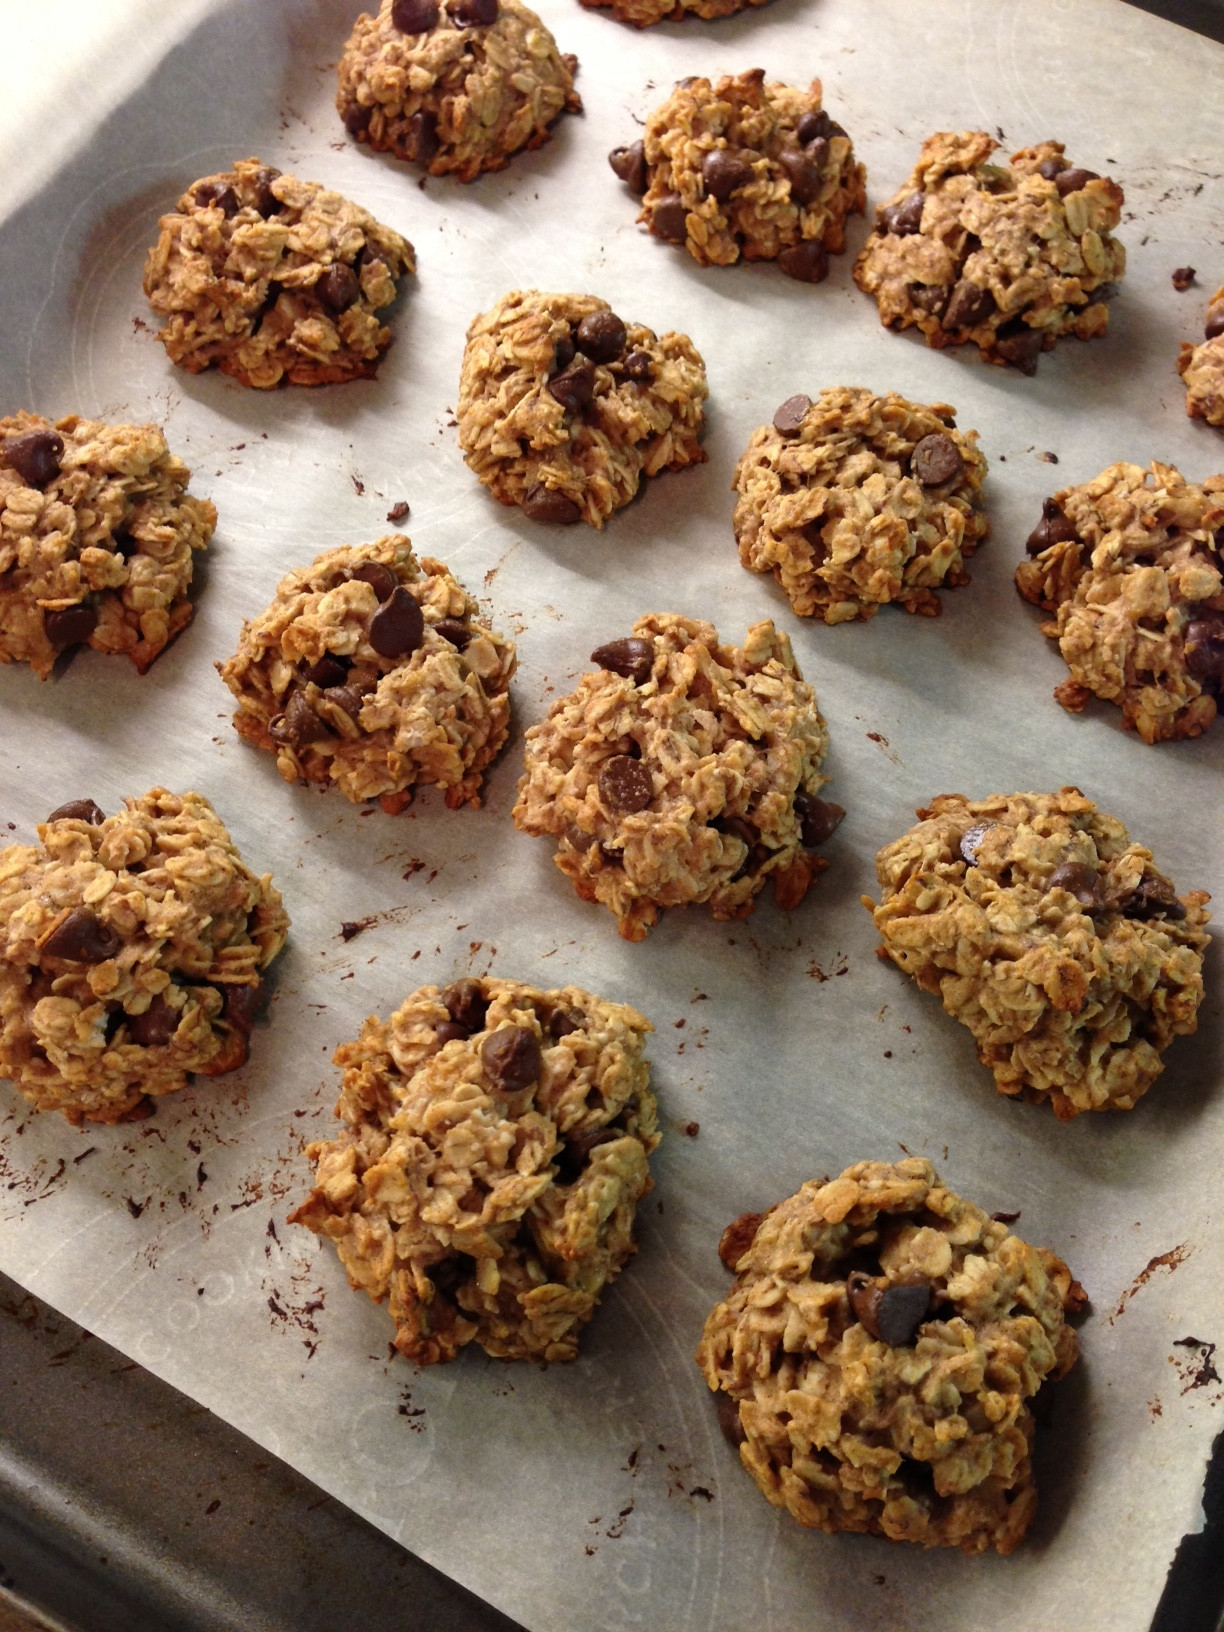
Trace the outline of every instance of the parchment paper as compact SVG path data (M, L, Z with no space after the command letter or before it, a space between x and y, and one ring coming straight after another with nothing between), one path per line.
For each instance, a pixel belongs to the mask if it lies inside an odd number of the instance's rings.
M123 662L84 654L44 686L23 668L1 672L4 830L21 843L54 805L87 794L108 808L158 782L208 794L250 863L277 878L295 925L269 1017L241 1074L193 1085L137 1128L75 1130L0 1086L0 1268L309 1475L376 1524L538 1632L639 1625L664 1631L1146 1628L1177 1538L1198 1525L1202 1467L1222 1396L1186 1339L1220 1342L1221 976L1213 953L1198 1035L1172 1048L1166 1073L1135 1112L1058 1125L1048 1111L1000 1099L964 1031L874 954L872 857L932 795L1079 785L1148 844L1179 887L1224 892L1218 818L1224 725L1197 742L1146 748L1104 704L1069 718L1050 697L1066 670L1010 582L1043 496L1120 458L1170 460L1195 479L1221 468L1221 434L1186 420L1173 360L1223 274L1224 51L1111 0L782 0L750 16L633 33L566 0L540 0L562 48L579 53L586 117L564 121L550 145L465 188L348 145L332 106L335 62L357 7L325 0L214 0L201 23L100 127L78 126L70 160L0 231L5 406L159 421L221 513L192 625L143 680ZM452 813L430 792L398 819L281 783L269 759L239 744L214 667L287 569L331 545L377 537L401 497L416 548L442 557L519 639L518 732L585 668L589 651L651 608L711 617L729 640L766 615L786 626L831 725L830 795L849 809L824 878L791 917L765 902L745 925L716 925L703 910L670 913L644 946L627 946L508 819L521 758L517 737L490 777L485 808ZM693 1355L705 1314L729 1283L714 1253L721 1226L859 1158L928 1154L950 1184L1067 1258L1093 1298L1083 1354L1038 1441L1042 1510L1028 1544L1008 1561L805 1532L763 1502L721 1436ZM301 1144L332 1129L333 1047L421 983L490 971L553 986L573 981L646 1011L665 1127L638 1258L603 1303L576 1364L544 1370L469 1356L429 1373L389 1357L387 1316L348 1288L332 1251L283 1220L308 1185ZM605 160L680 75L757 66L797 84L816 74L867 165L873 202L894 191L930 130L998 126L1007 151L1050 135L1126 187L1130 270L1103 342L1063 344L1032 380L886 332L849 275L865 222L821 288L790 283L769 264L706 272L644 235ZM750 432L789 394L844 382L953 403L987 452L993 536L937 621L886 610L867 626L801 626L775 585L740 569L731 533L731 469ZM189 181L248 153L341 189L413 239L420 259L378 382L265 395L171 369L152 337L138 283L157 219ZM706 465L656 482L605 530L547 530L495 505L462 464L451 416L466 323L511 286L598 291L625 316L692 334L712 382ZM1198 285L1177 295L1169 273L1197 265Z

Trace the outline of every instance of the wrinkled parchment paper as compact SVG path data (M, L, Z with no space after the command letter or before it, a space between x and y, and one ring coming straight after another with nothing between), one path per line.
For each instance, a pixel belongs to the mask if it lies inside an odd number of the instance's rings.
M1058 1125L1046 1110L1000 1099L962 1030L874 954L872 857L932 795L1079 785L1148 844L1179 887L1224 892L1218 813L1224 725L1197 742L1146 748L1104 704L1069 718L1050 697L1066 670L1010 582L1043 496L1120 458L1170 460L1195 479L1224 465L1224 437L1186 419L1173 359L1223 274L1224 51L1111 0L783 0L740 18L633 32L565 0L540 5L562 48L579 54L586 109L544 148L465 188L349 145L332 107L334 65L357 7L337 0L214 0L105 120L66 97L56 127L58 173L0 226L4 405L160 422L221 514L192 625L143 680L123 662L84 654L46 685L16 667L0 672L4 767L0 820L15 843L61 801L192 785L212 799L251 865L274 873L295 926L247 1068L172 1097L142 1126L76 1131L0 1086L0 1268L255 1438L392 1535L538 1632L637 1626L663 1630L1146 1628L1177 1539L1200 1522L1198 1491L1223 1392L1186 1339L1221 1343L1219 1171L1223 1134L1220 956L1211 955L1201 1025L1136 1112ZM491 774L484 808L450 813L431 792L398 819L287 785L231 732L229 699L213 668L288 568L335 544L376 538L400 498L416 548L443 558L519 641L518 733L583 671L587 653L651 608L713 618L727 640L770 615L789 630L831 726L830 795L848 808L826 875L790 917L765 900L748 923L718 926L701 910L670 913L644 946L628 946L510 823L519 736ZM714 1251L722 1225L856 1159L927 1154L952 1186L1065 1256L1093 1298L1082 1363L1061 1388L1038 1450L1043 1507L1028 1544L1011 1560L926 1555L901 1545L808 1533L765 1505L721 1437L693 1355L705 1314L729 1283ZM430 1373L389 1357L387 1316L348 1288L331 1249L283 1221L308 1184L301 1144L332 1129L333 1047L419 984L490 971L553 986L572 981L646 1011L665 1130L636 1260L604 1302L575 1365L544 1370L467 1357ZM1124 185L1130 271L1103 342L1063 344L1032 380L886 332L849 277L863 222L823 287L795 285L767 264L706 272L643 234L606 161L679 76L754 67L799 84L816 74L867 165L873 202L893 192L931 129L997 128L1007 151L1050 135ZM868 625L800 627L774 583L740 569L731 533L730 473L749 434L785 396L845 382L954 404L987 453L993 536L937 621L886 610ZM377 382L265 394L173 370L153 339L139 274L159 216L189 181L248 153L340 189L413 239L420 259ZM655 482L602 532L540 528L492 502L461 463L452 416L465 325L511 286L599 292L625 316L692 334L710 369L708 464ZM97 83L127 87L122 28L98 51ZM1197 265L1198 284L1175 294L1171 271Z

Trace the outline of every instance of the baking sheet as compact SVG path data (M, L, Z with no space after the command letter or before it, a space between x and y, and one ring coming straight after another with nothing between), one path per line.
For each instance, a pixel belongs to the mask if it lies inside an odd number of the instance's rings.
M46 685L15 667L0 673L5 771L0 819L17 843L62 800L89 794L107 808L157 782L207 793L251 864L274 873L295 927L244 1071L190 1088L137 1128L73 1130L0 1086L0 1268L253 1437L417 1552L532 1628L886 1628L1146 1628L1177 1538L1198 1525L1202 1466L1224 1393L1185 1338L1221 1342L1218 1152L1224 1131L1220 956L1211 953L1198 1035L1174 1045L1166 1073L1135 1113L1058 1125L1045 1110L1000 1099L963 1031L874 954L872 856L934 794L1077 784L1128 825L1179 885L1224 893L1218 814L1224 726L1197 742L1145 748L1103 704L1069 718L1049 696L1066 671L1010 583L1042 496L1119 458L1171 460L1193 479L1222 468L1220 434L1186 420L1173 359L1223 273L1224 51L1111 0L782 0L748 17L634 33L563 0L539 5L563 49L577 52L587 110L543 149L463 189L348 145L331 106L335 62L357 7L328 0L212 0L201 23L99 127L82 120L58 176L0 230L6 316L0 354L5 406L159 421L221 513L191 627L145 677L87 653ZM721 1437L693 1355L705 1313L729 1284L714 1251L723 1224L851 1161L927 1154L951 1185L1066 1257L1094 1300L1081 1364L1061 1388L1037 1455L1043 1506L1030 1540L1011 1560L932 1555L874 1540L809 1534L765 1505ZM283 1220L308 1184L301 1144L332 1130L333 1047L418 984L489 971L549 985L575 982L647 1012L665 1132L635 1262L607 1296L572 1367L505 1366L474 1354L430 1373L389 1357L387 1316L347 1289L332 1250ZM797 84L816 74L866 164L871 202L892 194L932 128L997 127L1008 150L1049 135L1124 185L1130 269L1104 342L1063 345L1031 380L885 332L849 277L864 221L823 287L797 286L768 265L705 271L643 235L606 161L677 77L757 66ZM767 615L786 626L831 726L830 795L848 808L825 874L800 910L719 926L700 910L669 913L644 946L627 946L509 820L523 731L583 669L589 651L649 609L711 617L730 641ZM238 743L214 667L286 570L329 546L378 537L399 498L417 550L443 558L519 641L515 741L491 774L484 808L452 813L430 792L397 819L281 783L269 760ZM802 627L774 583L741 570L731 534L730 472L751 431L789 394L846 382L954 404L987 453L993 536L937 621L886 610L867 626ZM153 338L138 281L158 216L191 180L249 153L342 190L413 239L420 263L377 382L265 395L171 369ZM706 465L657 480L603 532L541 529L493 503L462 464L451 419L466 322L512 286L599 292L625 316L692 335L712 382ZM1175 295L1170 271L1197 265L1198 286Z

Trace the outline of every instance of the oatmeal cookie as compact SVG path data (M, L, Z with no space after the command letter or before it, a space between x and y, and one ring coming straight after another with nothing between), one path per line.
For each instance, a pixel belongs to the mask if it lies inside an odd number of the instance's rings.
M1038 1505L1031 1461L1035 1419L1028 1403L1045 1381L1063 1376L1078 1359L1077 1337L1064 1318L1084 1307L1085 1296L1061 1258L1028 1244L943 1185L929 1162L914 1157L896 1164L860 1161L832 1180L813 1181L762 1215L746 1215L725 1231L719 1254L737 1276L731 1292L707 1318L697 1358L741 1461L768 1500L811 1529L873 1533L893 1540L1009 1555L1022 1540Z
M421 1365L450 1360L470 1341L501 1359L571 1360L604 1287L617 1276L637 1247L632 1234L636 1203L652 1189L646 1159L660 1142L643 1043L650 1023L632 1008L608 1002L571 986L546 992L512 980L486 977L419 989L385 1022L371 1015L358 1040L340 1046L334 1060L345 1071L336 1113L346 1125L338 1138L309 1145L316 1186L290 1219L334 1241L352 1286L389 1306L398 1351Z
M774 571L797 613L832 624L873 617L882 603L897 602L910 612L936 616L942 607L935 590L970 582L963 565L990 529L979 500L987 463L977 446L977 432L956 430L955 411L946 404L916 405L893 393L881 397L858 387L822 391L815 404L805 395L791 396L778 408L770 425L757 428L736 468L734 529L742 565L756 572Z
M262 994L260 976L284 945L289 921L268 875L257 877L247 868L210 803L197 793L175 794L157 787L108 817L87 797L61 805L39 828L39 847L13 845L0 852L0 1070L36 1108L60 1110L72 1123L131 1121L152 1113L152 1100L183 1088L190 1073L219 1075L243 1065Z
M690 17L711 20L731 15L741 10L765 4L767 0L579 0L586 8L594 10L607 7L616 20L640 29L665 21L678 22Z
M623 322L602 299L592 296L514 291L470 324L462 365L457 415L461 450L468 465L503 505L518 505L531 520L567 524L583 520L596 527L635 496L641 477L705 461L698 441L704 427L703 403L708 394L704 363L687 336L671 332L658 336L641 324Z
M224 172L200 179L180 198L176 211L161 217L159 239L146 260L143 288L154 310L166 320L158 335L172 361L195 373L215 366L247 386L268 390L283 383L315 385L372 376L392 336L375 314L396 299L396 280L415 270L413 245L341 195L312 182L304 182L250 158Z
M526 767L512 816L522 832L556 840L555 862L583 900L602 903L616 915L622 938L642 941L665 907L709 901L715 919L745 919L769 876L780 908L796 908L826 861L811 853L833 833L845 811L818 797L829 736L812 690L802 679L786 635L766 621L751 627L742 649L721 645L711 623L653 613L636 622L631 636L610 641L590 654L598 667L526 734Z
M1019 565L1014 578L1020 594L1052 616L1041 631L1057 641L1072 676L1053 692L1064 708L1079 713L1093 694L1121 706L1125 725L1148 743L1197 737L1214 721L1224 679L1224 476L1209 477L1200 485L1187 482L1175 468L1154 462L1150 470L1124 462L1109 467L1092 481L1060 491L1044 502L1042 519L1027 541L1028 559Z
M762 69L715 81L700 77L682 80L647 122L644 138L609 154L613 170L644 203L638 217L658 239L683 246L701 266L732 264L740 258L777 260L780 270L798 280L817 284L829 274L828 253L845 249L845 217L865 210L865 173L842 126L823 111L821 81L813 80L806 93L781 83L765 83Z
M1177 363L1178 371L1185 381L1187 414L1214 426L1224 427L1224 285L1214 295L1208 305L1203 342L1197 345L1183 342Z
M237 652L217 669L239 702L233 725L245 740L274 754L284 780L333 783L353 802L376 798L391 815L410 805L415 787L431 783L443 789L448 808L479 804L482 775L505 741L509 718L509 683L515 667L515 645L481 622L477 605L441 562L425 557L419 565L407 538L387 536L367 546L334 548L282 579L268 608L243 626Z
M154 425L107 424L73 415L53 423L39 415L23 412L0 420L0 663L26 662L45 680L63 650L83 643L100 652L127 654L141 674L193 617L188 593L193 571L193 551L204 550L216 526L215 506L186 492L191 470L170 452L161 431Z
M543 144L561 112L580 112L583 105L572 87L578 59L560 54L553 36L536 14L517 0L383 0L377 16L360 15L340 61L336 106L352 138L416 163L433 175L451 174L463 182L504 167L514 152Z
M1125 249L1110 235L1120 220L1123 192L1112 180L1067 163L1061 142L1047 141L1013 154L1008 165L989 162L997 143L984 132L939 133L927 139L910 179L877 214L876 230L854 263L855 282L878 301L882 323L893 328L919 327L932 348L975 342L985 360L1034 374L1040 354L1067 332L1083 340L1105 334L1107 323L1106 288L1125 273Z
M1125 827L1070 786L1055 794L1000 794L980 801L944 794L918 813L921 822L879 852L875 862L882 902L864 897L888 956L924 990L940 995L946 1011L968 1027L1000 1093L1049 1102L1060 1121L1090 1110L1131 1110L1163 1069L1162 1053L1175 1037L1194 1033L1202 993L1208 893L1193 890L1180 898L1147 849L1130 841Z

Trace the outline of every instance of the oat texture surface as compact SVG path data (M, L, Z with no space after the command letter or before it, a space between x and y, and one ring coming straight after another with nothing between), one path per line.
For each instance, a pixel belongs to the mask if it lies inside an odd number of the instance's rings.
M821 391L815 403L804 394L787 398L771 423L756 429L736 468L734 528L742 564L756 572L774 572L796 612L831 624L872 617L882 604L895 602L912 612L935 616L941 610L937 590L969 582L964 563L989 531L980 493L987 466L975 432L957 430L954 410L945 404L918 405L892 393L880 397L865 389L841 387Z
M126 654L142 674L193 617L188 592L193 572L193 552L204 550L216 526L215 506L188 493L189 468L169 451L163 433L154 425L107 424L73 415L53 423L39 415L23 412L0 420L0 662L26 662L45 680L62 651L82 643L99 652Z
M346 1125L338 1138L309 1146L316 1184L291 1219L334 1241L352 1285L387 1306L396 1328L395 1347L420 1365L449 1360L472 1341L500 1359L571 1360L602 1291L635 1252L635 1205L651 1188L647 1159L658 1143L656 1107L643 1050L650 1023L632 1008L608 1002L572 986L545 991L512 980L487 977L413 992L387 1021L370 1016L358 1040L342 1045L334 1057L345 1073L336 1113Z
M1163 1051L1176 1037L1193 1033L1203 995L1202 962L1207 943L1207 893L1193 889L1181 897L1145 847L1130 840L1124 824L1106 815L1073 787L1055 793L999 795L976 802L954 794L935 798L916 826L880 851L875 864L882 897L878 905L866 898L886 954L924 990L939 995L947 1012L967 1027L1000 1092L1048 1103L1064 1122L1088 1110L1131 1110L1164 1068Z
M1212 297L1207 309L1204 340L1197 344L1183 343L1177 362L1178 370L1185 384L1187 413L1193 418L1199 418L1213 426L1224 427L1224 287L1220 287Z
M1031 1455L1035 1424L1029 1402L1045 1379L1063 1376L1077 1359L1077 1340L1064 1315L1082 1295L1061 1258L1028 1244L946 1187L926 1160L908 1159L896 1164L861 1161L830 1181L811 1181L763 1215L747 1215L725 1231L720 1253L737 1276L731 1292L707 1318L697 1358L742 1462L768 1500L810 1528L873 1533L893 1540L1008 1554L1020 1543L1037 1509Z
M108 817L87 797L62 806L40 825L38 846L13 845L0 852L0 1071L36 1108L61 1110L73 1122L115 1123L149 1115L152 1100L184 1087L189 1074L221 1075L243 1064L261 998L261 976L285 942L289 921L271 879L250 872L210 803L197 793L175 794L157 787Z
M704 461L700 444L708 389L703 361L687 335L667 332L659 336L642 324L623 320L598 296L512 291L471 323L463 356L457 412L460 446L470 468L504 505L519 505L532 520L568 524L582 520L597 528L635 496L642 478Z
M1067 161L1060 142L1046 141L1014 153L1006 165L990 159L998 144L986 132L937 133L926 140L910 178L877 213L876 228L854 265L855 282L877 300L882 323L893 328L918 327L933 348L973 342L986 360L1034 373L1042 350L1050 350L1062 334L1087 339L1103 335L1108 323L1106 293L1125 273L1125 249L1112 235L1121 218L1123 191L1111 180Z
M1041 631L1057 642L1071 674L1053 693L1065 709L1081 712L1093 695L1120 706L1125 724L1149 744L1200 736L1214 721L1224 677L1224 476L1208 477L1201 485L1186 481L1177 469L1154 461L1150 469L1127 463L1111 465L1092 481L1058 491L1046 503L1014 578L1021 595L1049 615Z
M544 143L562 111L582 111L574 89L575 57L561 55L550 31L532 10L515 0L384 0L376 15L360 15L340 61L337 107L352 138L422 166L430 173L469 182L482 172L501 169L515 152Z
M607 7L617 20L637 28L644 28L663 21L679 22L691 17L710 20L731 15L748 7L765 4L767 0L579 0L583 5L593 10Z
M831 835L844 812L819 797L828 733L811 687L802 680L787 637L767 621L750 628L742 649L721 644L712 624L666 614L651 614L637 621L629 637L614 639L591 654L598 667L526 734L526 765L513 815L521 831L554 840L556 864L584 900L601 903L615 914L623 938L642 941L664 908L707 901L717 919L746 918L769 878L779 907L796 908L826 862L812 852Z
M214 366L248 386L266 389L285 383L315 385L371 376L392 335L376 314L395 300L397 280L416 269L412 244L340 194L250 159L194 183L160 222L159 238L145 262L144 290L154 311L165 320L158 336L172 361L195 373Z
M244 740L273 753L284 780L335 784L353 802L378 798L387 813L402 811L419 785L434 785L443 790L447 806L479 805L483 773L505 741L509 720L509 682L515 666L515 645L485 624L474 601L441 562L428 558L418 563L407 538L388 536L364 546L334 548L283 578L269 607L242 627L237 652L218 668L239 704L233 723Z

